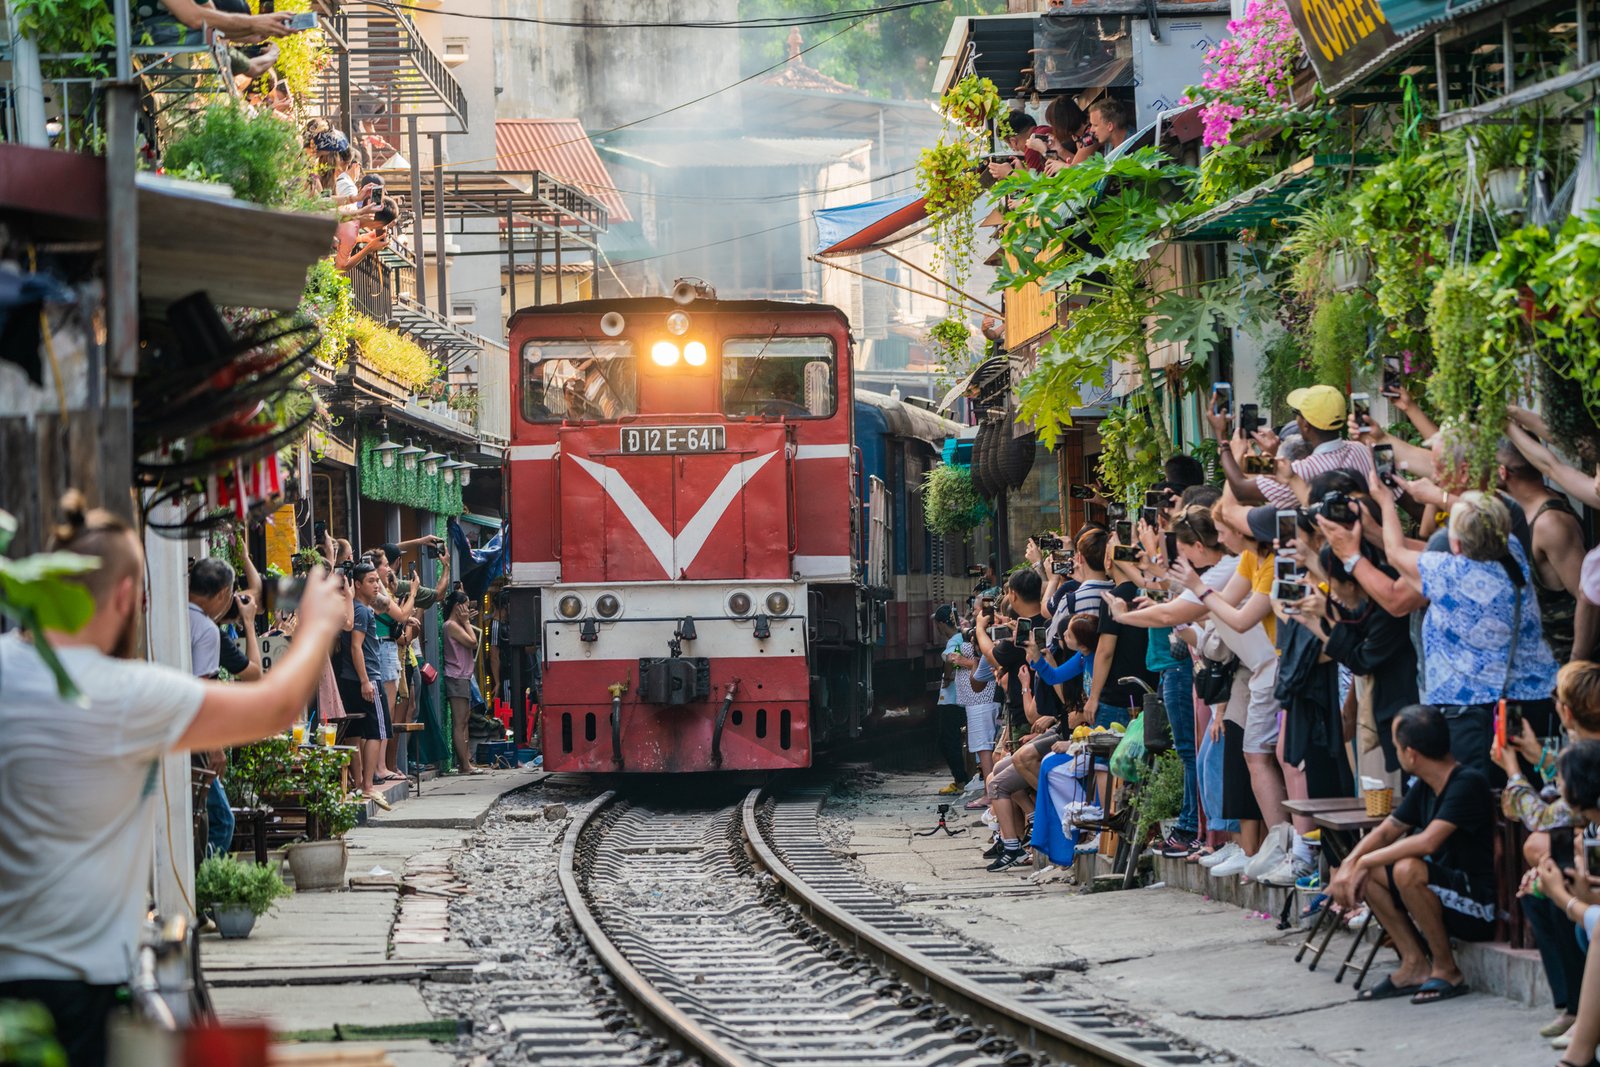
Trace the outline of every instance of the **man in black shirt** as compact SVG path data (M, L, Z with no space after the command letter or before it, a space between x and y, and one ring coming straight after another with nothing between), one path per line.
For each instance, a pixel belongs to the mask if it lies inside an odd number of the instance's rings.
M1401 956L1398 969L1359 997L1363 1001L1409 996L1414 1004L1430 1003L1461 995L1469 990L1452 952L1451 937L1472 942L1492 937L1496 910L1493 850L1493 804L1487 779L1481 772L1457 763L1451 753L1449 728L1440 710L1430 705L1411 705L1397 714L1393 727L1395 746L1403 770L1416 778L1399 807L1355 847L1330 882L1329 891L1336 906L1348 910L1364 899Z
M1043 581L1037 572L1024 568L1012 574L1007 584L1012 612L1020 623L1026 623L1032 632L1044 632L1050 623L1042 611ZM986 624L979 627L979 647L1006 675L1007 703L1015 726L1022 726L1014 720L1023 708L1019 668L1026 663L1026 650L1014 641L989 642ZM1060 718L1063 709L1054 687L1034 677L1031 684L1038 715Z

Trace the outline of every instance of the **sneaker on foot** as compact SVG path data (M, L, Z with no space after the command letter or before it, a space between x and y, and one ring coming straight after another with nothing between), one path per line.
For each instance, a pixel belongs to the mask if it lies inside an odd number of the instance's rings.
M1289 856L1284 859L1279 865L1257 879L1264 885L1288 888L1295 885L1298 879L1310 873L1309 867Z
M986 850L982 853L982 857L986 859L994 859L1000 856L1004 851L1004 847L1003 842L996 838Z
M1297 878L1295 882L1295 887L1300 890L1320 892L1322 885L1319 871L1314 870Z
M1171 858L1184 858L1194 849L1195 841L1194 836L1174 832L1156 847L1161 856Z
M1019 848L1015 850L1003 850L986 869L991 872L1003 871L1027 862L1027 852L1023 849Z
M953 782L938 791L938 795L957 795L964 791L961 784Z
M1212 869L1232 859L1243 851L1241 847L1237 842L1229 841L1221 848L1207 856L1201 857L1197 862L1202 866L1208 869Z
M1245 867L1241 873L1254 880L1260 880L1262 876L1271 872L1281 865L1288 854L1288 845L1275 827L1255 856Z
M1210 875L1214 878L1227 878L1242 875L1248 865L1252 862L1252 858L1240 848L1232 857L1210 868Z

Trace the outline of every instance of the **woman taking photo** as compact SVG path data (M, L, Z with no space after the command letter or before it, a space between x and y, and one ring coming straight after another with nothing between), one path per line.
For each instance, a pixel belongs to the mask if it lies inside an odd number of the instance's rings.
M465 592L457 590L446 599L443 650L445 690L451 710L453 739L460 774L476 774L482 771L471 763L469 729L472 678L479 632L473 623L469 598Z

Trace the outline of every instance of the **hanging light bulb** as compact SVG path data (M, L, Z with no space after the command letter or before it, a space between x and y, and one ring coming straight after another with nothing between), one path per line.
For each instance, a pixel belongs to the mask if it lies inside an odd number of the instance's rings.
M475 468L473 464L464 462L461 466L459 474L460 485L464 488L470 484L471 471Z
M385 427L382 443L374 446L372 451L378 455L383 468L392 469L395 464L395 454L401 451L401 446L392 442Z
M412 439L408 438L405 447L400 450L398 454L406 471L416 471L418 462L418 457L424 454L425 450L414 445Z
M437 473L440 461L446 457L441 453L430 451L421 457L420 461L422 465L423 472L428 475L433 475Z

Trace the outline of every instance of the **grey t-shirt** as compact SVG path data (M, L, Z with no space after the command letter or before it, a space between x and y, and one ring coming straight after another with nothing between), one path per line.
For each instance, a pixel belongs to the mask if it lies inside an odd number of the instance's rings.
M191 725L203 700L203 682L179 670L153 663L116 659L86 647L57 648L60 661L86 698L87 707L60 698L54 678L32 646L11 634L0 639L0 844L0 981L36 979L115 984L128 980L144 915L160 811L158 763Z
M191 601L188 605L188 621L190 630L191 672L198 677L212 677L218 673L220 662L220 631L218 625L197 605Z

